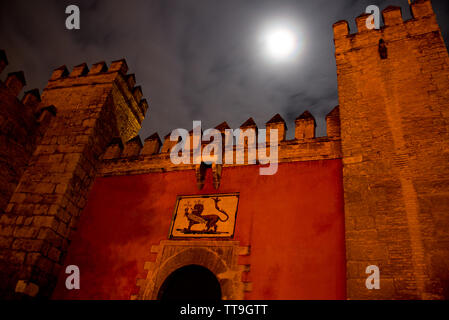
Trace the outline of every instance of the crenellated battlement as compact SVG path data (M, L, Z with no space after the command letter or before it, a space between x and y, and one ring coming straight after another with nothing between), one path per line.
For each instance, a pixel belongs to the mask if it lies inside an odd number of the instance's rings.
M315 119L312 114L308 111L305 111L303 114L296 118L295 123L295 139L311 139L315 138L316 123Z
M42 268L42 278L36 279L30 271L20 272L22 265L9 260L10 254L0 252L6 263L0 264L0 273L13 271L13 276L0 279L0 295L12 296L18 283L38 289L41 296L50 296L56 277L53 266L62 263L62 253L66 252L72 232L77 226L78 218L86 203L88 194L101 163L101 157L113 157L120 154L131 156L142 148L140 138L134 139L140 129L148 107L140 86L136 86L136 77L132 74L127 74L128 67L124 59L112 62L109 68L102 62L94 64L91 69L84 63L74 66L70 72L65 65L54 70L41 96L37 90L27 91L20 102L17 96L26 83L23 72L11 72L4 83L0 83L0 110L1 146L0 179L5 182L0 185L0 213L3 219L0 228L12 231L8 235L17 243L23 243L31 238L35 243L33 250L39 252L37 259L45 261L48 268ZM21 220L30 215L34 217L26 226L14 224L13 220L19 216ZM24 246L15 246L12 251L25 255L31 248ZM0 64L2 71L7 63L6 54L0 53ZM51 255L41 248L44 242L57 255ZM58 226L58 236L49 229L49 224ZM27 270L32 270L37 261L28 261ZM107 148L111 142L119 147L115 149ZM42 215L49 222L44 225ZM122 142L128 142L124 147Z
M95 83L97 84L113 82L119 73L122 82L116 83L124 86L120 89L128 91L129 98L133 98L135 104L139 106L139 110L143 113L144 116L148 106L146 100L142 99L143 95L141 86L136 86L136 78L134 74L127 74L128 68L126 61L123 59L112 62L110 67L108 68L105 62L100 62L93 64L90 70L85 62L74 67L70 73L65 65L55 69L50 77L49 86L44 90L49 90L63 86L85 86Z
M370 14L363 13L359 16L355 18L357 28L356 32L351 33L348 22L344 20L338 21L333 25L334 37L337 59L341 53L363 47L374 46L378 46L380 38L386 42L397 41L406 37L412 37L431 32L439 31L439 27L430 0L417 0L410 5L410 9L412 14L412 19L404 21L401 8L396 6L389 6L382 11L382 16L384 24L379 30L366 28L366 22Z
M0 163L0 179L2 183L0 186L0 210L4 209L28 163L31 156L48 127L49 122L54 116L55 109L49 112L49 108L40 108L41 97L38 89L33 89L25 92L20 100L19 95L26 84L25 76L23 71L18 71L9 73L4 82L0 80L0 134L1 140L0 157L2 160ZM0 74L5 69L8 64L6 53L0 49Z
M315 137L316 122L312 114L307 110L295 120L295 138L290 140L285 139L287 127L285 121L278 113L268 121L265 128L267 130L266 151L269 155L270 144L269 129L277 129L279 134L276 144L279 148L279 162L304 161L340 158L340 130L339 109L337 105L326 117L328 128L328 137ZM158 134L154 133L142 143L139 136L134 137L124 144L116 139L108 148L103 159L103 167L99 175L116 175L166 171L187 170L194 169L193 150L190 150L190 156L191 164L175 165L171 162L170 155L171 150L179 142L170 140L171 133L167 134L162 142ZM256 149L250 144L248 138L244 139L243 147L237 144L233 146L232 153L233 163L237 158L238 153L243 151L245 161L243 165L248 165L248 153L257 152L258 137L256 135ZM222 135L223 163L226 163L226 150L224 137L225 131L230 129L228 123L224 122L215 127ZM247 130L258 130L257 126L253 119L251 117L239 127L244 135ZM202 140L201 147L202 152L209 143ZM224 164L224 166L234 166L242 164ZM189 133L192 140L193 129Z
M41 101L41 96L38 89L33 89L26 91L20 100L19 96L26 84L25 76L23 71L16 71L8 74L4 82L0 80L0 87L2 91L1 97L3 108L2 110L7 113L7 119L11 120L11 122L21 122L26 132L13 134L13 138L20 141L22 137L27 140L32 140L32 136L36 134L37 126L42 122L38 121L42 114L42 110L39 110ZM8 64L8 61L4 50L0 50L0 75Z
M442 288L447 287L448 273L444 263L449 255L448 242L448 234L441 232L441 221L447 221L447 186L449 174L446 155L449 148L449 57L430 0L417 0L410 5L412 18L404 22L401 8L392 6L385 8L382 12L384 25L378 30L366 28L367 14L363 14L356 18L357 32L351 34L346 21L340 21L334 24L335 53L337 69L343 174L343 185L345 204L347 263L347 295L349 299L447 299L447 295ZM363 268L368 265L376 265L382 268L383 287L379 290L363 290L366 278ZM327 119L328 125L334 121L331 114ZM365 252L377 252L369 257Z
M117 125L119 131L117 136L121 137L123 143L127 142L137 134L148 109L148 105L147 100L143 98L143 94L141 86L136 85L136 78L134 74L127 74L128 70L128 66L125 60L121 59L111 63L109 67L104 61L93 64L90 69L86 63L83 63L73 67L71 73L65 65L55 69L52 74L48 84L44 90L42 105L49 105L56 95L60 95L62 90L72 94L75 92L81 93L71 97L70 109L77 104L86 107L89 105L94 105L111 98L116 110L115 111ZM64 105L63 100L61 104Z
M108 68L105 62L94 63L90 71L86 63L83 63L74 67L70 73L65 65L54 70L50 79L49 84L45 90L49 90L63 86L87 86L93 84L109 83L114 81L121 86L120 88L127 96L130 100L130 102L136 105L136 109L139 113L139 118L144 117L148 107L147 101L143 98L142 100L143 94L141 86L136 86L136 78L134 74L127 74L128 68L126 61L123 59L112 62L110 67ZM117 74L120 74L120 81L117 81Z
M413 17L405 22L400 7L391 6L382 10L383 24L378 31L365 26L370 15L364 13L355 19L357 31L351 33L347 20L333 24L338 84L339 105L326 115L327 137L316 137L316 117L308 110L295 118L294 139L287 139L287 124L279 113L267 121L262 130L251 117L233 132L225 121L217 125L210 141L201 141L194 150L198 127L189 132L183 130L191 146L185 157L175 165L170 152L183 138L171 142L171 133L162 138L155 132L143 141L138 134L149 106L134 74L129 74L125 59L114 61L108 66L103 60L89 67L85 62L70 69L63 65L53 71L47 86L41 93L36 89L26 91L20 100L18 96L26 84L24 72L10 72L0 84L0 229L4 246L0 248L0 278L0 297L14 297L18 293L49 297L82 212L85 208L95 177L102 177L190 170L200 189L204 184L206 163L211 162L213 186L218 189L226 168L252 165L260 167L234 171L261 171L272 164L341 159L333 162L338 174L326 177L342 191L335 195L344 207L345 231L347 299L447 299L448 224L449 140L449 58L430 0L416 0L409 6ZM366 290L366 268L369 264L381 267L382 283L380 290ZM295 184L320 183L320 176L303 179L299 168L298 175L281 173L271 180L286 179ZM5 52L0 50L0 74L8 64ZM198 154L213 150L222 154L204 154L212 157L198 161ZM298 195L297 191L280 189L290 198ZM221 148L208 148L221 136ZM144 179L154 179L157 188L160 175L150 175ZM253 177L241 175L239 184ZM221 162L213 158L222 155ZM225 143L233 141L232 148ZM272 130L277 130L277 140Z
M23 71L18 71L20 72L15 72L9 73L5 81L5 86L8 88L12 95L17 96L21 92L23 88L26 84L25 77Z

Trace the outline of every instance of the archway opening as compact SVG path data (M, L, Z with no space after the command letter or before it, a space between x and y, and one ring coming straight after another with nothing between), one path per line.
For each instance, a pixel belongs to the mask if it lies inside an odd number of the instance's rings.
M160 288L158 295L158 300L212 300L214 301L221 300L221 287L215 275L207 268L197 265L188 265L178 269L168 276Z

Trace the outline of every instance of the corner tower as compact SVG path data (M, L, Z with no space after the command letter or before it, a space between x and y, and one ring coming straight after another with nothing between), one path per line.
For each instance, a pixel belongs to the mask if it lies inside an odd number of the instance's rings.
M148 105L143 99L140 87L135 87L135 77L127 74L127 63L123 60L113 62L109 69L104 62L95 64L90 71L85 63L77 66L69 73L65 66L56 69L42 95L38 110L50 110L54 116L47 122L45 132L39 141L23 174L4 212L0 216L1 245L0 250L0 295L4 298L14 298L24 296L50 296L70 242L72 233L77 227L79 217L86 204L88 194L97 171L102 155L111 141L119 139L124 143L138 133Z
M419 0L411 4L412 19L404 22L400 7L388 7L382 12L385 26L378 30L369 30L366 26L367 15L363 14L356 19L358 32L350 35L347 21L341 21L334 24L335 53L337 64L343 162L347 265L347 298L352 299L449 299L449 88L449 62L448 55L430 0ZM364 284L368 275L364 272L369 265L377 265L380 269L380 290L368 290Z

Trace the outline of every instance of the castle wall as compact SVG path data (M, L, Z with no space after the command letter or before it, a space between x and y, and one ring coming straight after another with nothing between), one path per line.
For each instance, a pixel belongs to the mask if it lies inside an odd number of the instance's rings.
M46 114L39 121L40 115L37 111L37 107L40 100L39 91L33 90L25 93L23 99L19 100L18 95L25 84L25 78L22 72L9 73L4 82L0 81L0 182L0 211L4 210L10 199L26 167L37 142L46 126L42 121ZM8 63L5 52L0 51L0 73Z
M399 7L389 7L382 12L385 26L378 30L369 30L364 26L368 15L364 14L357 18L358 33L349 34L348 24L344 21L336 23L334 27L342 138L344 196L345 200L348 295L348 299L432 299L449 297L449 247L449 218L447 214L449 174L449 59L430 1L420 0L412 4L413 19L404 22ZM365 268L370 265L378 265L381 273L381 290L366 290L364 284L366 279Z
M35 296L46 297L50 296L56 282L56 277L70 242L71 236L77 226L79 216L84 207L101 158L111 140L117 136L126 141L137 133L146 110L146 103L141 101L141 91L134 88L133 78L126 75L127 69L126 62L122 60L111 63L109 70L104 63L97 64L89 71L86 64L76 66L70 74L65 66L56 69L42 95L41 107L52 112L55 116L47 122L47 127L36 147L0 220L0 296L4 298L17 298L23 296Z
M79 266L81 277L81 290L68 291L65 287L66 275L62 269L53 299L128 299L140 291L136 284L138 279L145 279L147 273L144 267L155 262L157 254L152 252L162 241L179 244L179 240L167 240L177 195L199 195L221 193L239 192L240 196L234 241L238 241L240 247L247 248L247 252L238 258L238 264L242 269L241 280L245 285L244 299L345 299L345 264L343 200L341 178L341 159L306 161L280 164L277 174L270 176L260 176L258 165L223 167L219 190L214 189L211 169L207 170L203 189L198 191L194 170L189 170L104 177L97 178L63 266L73 264ZM195 244L207 243L221 243L214 240L194 240ZM223 240L231 244L232 240Z
M201 263L215 273L227 299L440 299L449 297L449 218L447 212L449 201L449 57L429 0L417 0L411 6L413 18L404 22L399 7L389 7L383 11L384 26L379 30L368 30L365 25L368 14L356 18L358 32L350 34L346 20L333 24L340 104L326 117L328 137L316 138L314 117L307 111L295 120L295 139L286 140L286 123L278 113L265 126L278 129L278 172L271 176L261 176L258 164L173 165L169 150L177 143L166 137L163 144L157 134L148 137L143 144L137 134L148 106L123 60L113 62L109 69L102 61L89 70L85 64L76 66L70 74L64 66L55 70L40 99L38 91L27 92L20 102L17 97L25 82L22 73L11 73L0 85L0 178L3 183L0 187L0 292L1 298L48 297L59 299L153 299L164 278L177 268L188 263ZM170 240L168 234L177 195L204 195L239 191L240 199L235 235L232 239ZM81 291L65 290L65 267L71 263L81 268ZM371 264L380 267L380 290L366 290L366 269ZM7 64L5 53L0 50L0 73ZM240 129L257 129L251 117ZM254 149L244 142L245 161ZM235 162L241 146L229 152ZM228 126L223 122L216 129L223 133Z

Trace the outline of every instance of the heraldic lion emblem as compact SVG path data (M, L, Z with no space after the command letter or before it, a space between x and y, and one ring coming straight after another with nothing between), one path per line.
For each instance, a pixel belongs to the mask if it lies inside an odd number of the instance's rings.
M217 233L217 222L225 222L229 220L229 215L217 205L220 201L219 197L214 198L209 198L214 201L215 209L227 217L223 219L219 214L204 214L204 205L201 201L197 201L191 209L189 202L185 208L185 215L189 222L188 227L184 229L184 233L191 233L195 232L191 230L192 226L199 224L204 224L205 228L201 233Z

